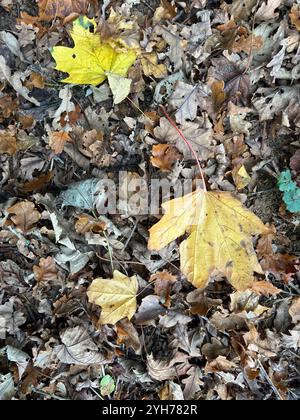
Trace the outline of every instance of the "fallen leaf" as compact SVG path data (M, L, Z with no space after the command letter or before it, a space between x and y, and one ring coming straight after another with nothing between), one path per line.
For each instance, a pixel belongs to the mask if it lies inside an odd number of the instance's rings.
M48 174L43 174L37 178L25 183L24 184L21 188L22 193L23 192L27 192L38 191L44 188L51 180L53 176L53 173L51 172L46 173Z
M160 302L165 306L168 308L171 306L171 301L170 294L172 286L177 280L177 278L173 275L167 271L161 271L163 272L158 272L150 277L150 283L155 285L154 286L154 290L156 295L160 297Z
M158 296L152 295L151 295L144 297L138 311L135 317L135 324L140 325L145 324L157 318L161 314L165 313L167 309L163 306L160 303L160 299Z
M180 385L172 381L168 381L164 386L159 392L159 396L160 400L164 401L165 400L171 401L178 400L184 400L184 398Z
M295 4L292 7L291 12L290 10L289 16L293 25L294 25L299 32L300 32L300 9L299 5Z
M117 74L109 73L107 73L108 82L112 92L113 93L114 103L116 105L120 103L130 94L131 88L132 80Z
M187 373L188 377L182 380L182 382L185 386L183 391L184 397L187 400L194 400L196 395L196 394L200 392L200 388L204 385L204 382L201 380L203 376L200 368L196 366L192 366Z
M247 20L251 14L255 5L257 4L256 0L246 0L242 1L238 0L233 0L232 4L230 6L229 4L231 16L236 20Z
M249 350L256 353L262 357L271 358L276 357L280 349L280 340L278 335L273 332L269 330L264 330L264 338L261 338L258 332L255 327L252 327L249 332L244 335L244 340Z
M71 137L70 136L67 132L62 131L59 131L55 132L50 132L49 135L49 145L54 153L57 155L62 153L63 152L65 143L71 141Z
M155 167L159 168L161 171L166 172L171 171L174 165L178 160L182 158L182 156L175 147L172 146L167 144L160 144L158 145L154 145L152 149L152 151L151 164Z
M175 85L174 91L169 100L170 105L176 110L176 121L180 124L184 124L186 120L194 121L197 116L198 111L199 107L201 111L207 110L208 106L208 99L210 94L210 90L204 83L199 83L195 86L185 83L179 80Z
M114 380L110 375L106 375L101 379L100 384L100 392L103 397L106 396L110 396L115 390L116 385L115 384Z
M182 126L180 128L183 133L189 140L193 148L198 155L201 156L201 159L206 160L211 154L210 146L212 141L213 133L211 124L207 121L203 121L203 127L199 126L199 124L192 122L187 122ZM161 118L159 127L154 128L154 134L157 139L161 141L172 145L176 147L180 153L182 153L185 159L192 159L194 158L188 146L183 142L175 128L172 126L166 118Z
M94 32L96 28L96 21L83 16L74 21L71 33L74 43L74 48L62 47L53 47L52 55L56 62L56 70L60 70L64 72L69 73L69 77L63 80L64 83L68 83L98 85L104 82L107 78L108 74L117 76L126 77L128 69L133 65L136 59L136 54L132 49L125 52L118 52L106 43L102 43L99 35Z
M277 288L267 281L260 281L254 283L251 288L254 292L260 295L267 297L271 295L272 296L277 296L280 292L281 294L282 290Z
M168 361L159 360L155 360L152 354L147 356L147 367L148 373L152 379L160 381L168 380L172 380L176 378L180 375L180 370L187 362L188 357L185 354L178 352Z
M96 219L89 215L81 214L83 215L77 216L78 218L75 224L75 228L76 232L82 235L89 232L97 233L102 232L106 229L106 224L102 221Z
M232 176L236 186L238 190L239 190L243 189L247 187L251 181L251 177L248 173L244 165L240 165L240 164L236 166L235 166L233 170L232 171Z
M95 0L41 0L38 2L39 10L39 20L44 21L51 21L56 18L65 18L73 14L82 15L86 13L90 4L95 4Z
M226 57L222 57L217 59L213 59L212 62L214 67L213 72L214 76L217 80L225 82L225 86L224 90L226 94L226 100L232 102L236 105L240 105L245 107L249 106L250 98L251 83L249 75L245 73L245 70L241 68L236 64L231 61Z
M196 289L188 294L186 300L187 298L187 302L191 305L190 312L195 315L206 316L210 309L215 308L223 304L221 299L213 299L208 297L204 295L203 291L200 289Z
M166 66L163 64L158 64L158 58L156 53L152 51L152 53L143 54L141 60L142 67L144 72L145 76L152 76L159 79L165 77L168 73Z
M300 297L296 298L295 298L290 308L289 309L289 313L292 318L293 323L296 325L300 322Z
M284 0L265 0L255 14L255 18L259 21L266 21L274 19L274 20L278 17L279 13L275 13L275 10L279 8L283 3Z
M215 360L210 362L205 366L205 372L206 374L223 371L224 372L230 372L236 369L237 365L233 362L228 360L226 357L222 356L217 356L219 357Z
M60 334L62 345L55 346L54 350L60 362L68 364L82 365L103 364L108 362L90 336L85 327L79 325L73 328L68 328Z
M140 355L141 353L142 348L140 340L139 335L132 323L127 319L125 318L117 323L116 326L117 338L117 342L119 345L124 344L127 349L132 348L136 354Z
M150 229L150 237L148 246L150 250L159 250L187 232L191 236L180 245L181 263L181 269L191 283L198 288L204 288L213 272L217 270L226 276L236 289L244 290L253 284L253 272L263 273L254 250L251 235L265 234L270 231L257 217L229 193L225 192L205 192L200 189L188 195L168 202L162 205L166 213L160 221Z
M137 305L136 300L136 296L138 289L138 282L136 276L130 278L115 270L113 279L108 279L98 278L93 281L87 292L89 302L101 306L102 310L99 322L101 324L115 324L120 320L127 317L130 320L136 312Z
M14 134L8 130L0 130L0 154L7 154L13 156L17 151L17 143L15 134Z
M53 282L57 281L58 277L58 271L53 257L50 256L46 258L41 258L41 259L38 266L33 266L33 271L36 279L38 283L45 282Z
M26 201L17 203L8 209L8 213L13 215L11 219L17 228L26 233L33 228L35 224L39 221L41 217L40 213L36 210L35 206L32 202Z

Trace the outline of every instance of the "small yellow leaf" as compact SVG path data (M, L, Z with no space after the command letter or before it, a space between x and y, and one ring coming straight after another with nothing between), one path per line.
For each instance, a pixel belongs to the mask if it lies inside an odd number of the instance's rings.
M244 189L251 181L251 177L248 173L244 165L240 166L237 166L237 167L233 169L232 174L235 184L238 190Z
M102 310L99 322L101 324L115 324L120 320L127 317L130 320L136 312L137 303L136 302L136 296L138 289L138 282L136 276L129 278L118 271L114 271L113 279L108 279L98 278L93 281L87 292L88 297L90 302L95 304L101 306Z
M128 69L133 65L136 59L136 51L130 50L119 52L106 42L102 42L100 36L96 31L96 23L94 19L89 19L85 16L80 16L73 24L73 28L71 33L74 43L74 48L58 46L53 48L52 55L56 62L56 69L64 72L69 73L69 77L63 80L64 83L99 85L107 79L107 73L113 74L126 77Z
M269 229L263 224L259 218L246 208L228 192L205 192L200 189L188 195L168 202L162 205L166 213L160 221L150 229L149 250L159 250L186 233L190 234L188 239L181 243L180 250L182 271L193 285L198 288L205 288L210 276L216 270L226 276L237 290L245 290L253 284L254 280L253 272L263 273L253 246L251 235L264 234L269 233Z

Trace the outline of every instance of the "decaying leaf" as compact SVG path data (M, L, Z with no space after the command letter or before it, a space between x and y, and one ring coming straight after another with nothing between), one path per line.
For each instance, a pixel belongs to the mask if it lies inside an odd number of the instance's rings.
M154 77L159 79L165 77L167 74L167 69L165 65L163 64L158 64L158 58L156 53L150 53L148 54L144 54L141 59L142 66L144 74L147 76L154 76Z
M39 221L41 216L39 212L36 210L35 205L31 202L27 201L23 201L16 204L8 209L8 213L12 214L11 219L17 228L24 232L27 232L33 228L35 224Z
M45 258L42 258L39 263L39 266L35 266L33 267L33 271L35 275L36 280L39 282L51 282L51 281L55 282L58 278L58 271L53 257L49 257Z
M263 273L259 264L252 243L252 235L267 234L270 230L262 224L259 218L246 208L228 192L205 192L201 190L197 191L181 198L165 203L163 207L166 213L158 224L150 228L149 250L160 250L186 232L191 236L180 245L181 263L182 271L196 288L204 288L213 272L217 270L228 277L235 288L243 290L252 285L253 281L253 272Z
M181 155L176 148L167 144L160 144L158 145L154 145L152 149L152 151L151 164L155 167L159 168L163 172L167 171L171 171L175 163L182 157Z
M93 341L89 334L83 326L77 326L73 328L67 328L61 335L62 345L56 346L54 350L58 358L62 363L79 365L83 365L102 364L107 363L107 360L99 350L98 346Z
M87 292L88 296L90 302L100 306L102 309L101 316L99 320L99 324L115 324L120 320L127 317L130 320L136 312L137 303L136 302L136 296L138 289L138 282L136 276L130 278L115 270L113 279L107 279L99 278L93 281Z
M180 370L185 368L184 364L185 365L187 361L187 357L185 354L177 352L170 361L163 361L155 360L152 354L147 356L147 364L148 372L151 378L161 381L168 380L172 380L176 378L176 377L180 375Z
M59 154L63 152L65 143L71 141L70 135L66 132L62 131L57 131L59 132L51 132L49 135L49 144L51 148L55 154Z
M7 154L13 156L17 151L17 144L16 137L13 133L8 130L0 130L0 154Z

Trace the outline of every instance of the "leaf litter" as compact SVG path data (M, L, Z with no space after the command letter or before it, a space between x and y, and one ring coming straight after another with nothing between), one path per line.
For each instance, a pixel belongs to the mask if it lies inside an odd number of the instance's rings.
M130 1L51 1L19 0L0 3L0 399L119 399L182 400L299 399L300 315L299 233L300 187L299 141L300 127L299 89L300 9L296 1L269 0L180 2L175 0ZM172 186L172 194L162 192L154 212L134 212L136 203L147 203L148 194L143 191L154 179ZM116 185L119 189L119 209L107 211ZM178 198L176 187L191 180L191 190ZM138 190L129 189L138 182Z

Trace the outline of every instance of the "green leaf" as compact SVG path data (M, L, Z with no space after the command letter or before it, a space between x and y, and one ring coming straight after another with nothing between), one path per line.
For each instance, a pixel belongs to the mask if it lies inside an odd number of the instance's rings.
M296 187L297 188L293 191L286 191L283 198L287 208L291 213L295 213L300 212L300 188Z
M278 182L278 186L280 191L284 192L283 199L284 203L286 204L287 210L291 212L291 213L295 213L300 212L300 188L298 188L296 183L292 179L292 175L290 170L286 170L281 173Z
M280 191L284 192L296 190L294 189L297 188L296 184L293 180L292 182L292 175L290 170L286 170L281 173L278 180L278 186L280 190Z
M102 396L107 396L111 395L114 391L115 389L115 385L114 380L110 375L106 375L101 379L100 384L100 391Z

